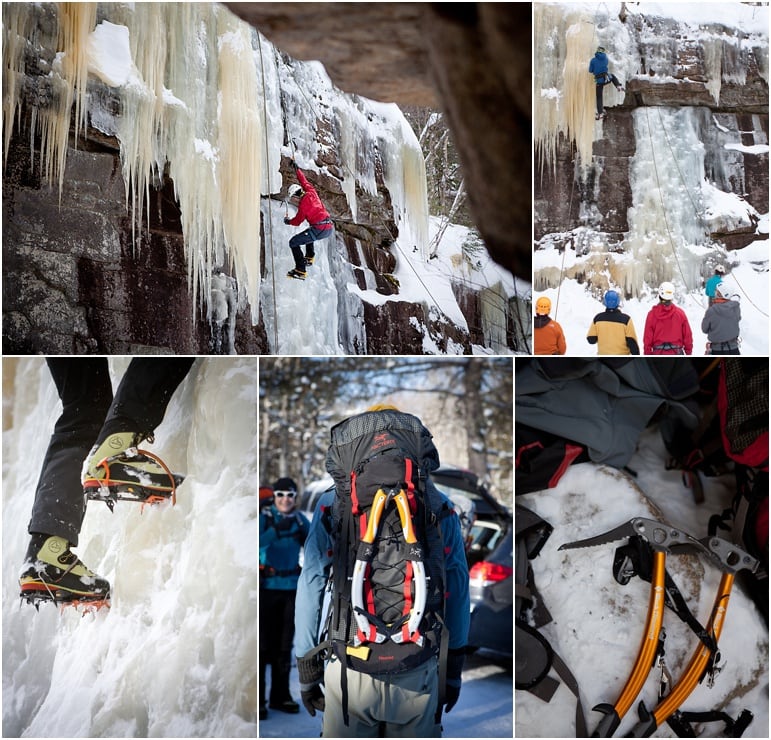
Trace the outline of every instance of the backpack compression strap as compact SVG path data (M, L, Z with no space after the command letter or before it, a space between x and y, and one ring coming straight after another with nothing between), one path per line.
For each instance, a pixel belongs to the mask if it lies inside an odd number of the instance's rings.
M394 643L412 642L422 646L424 637L417 631L424 614L427 590L423 553L416 536L407 494L403 489L392 489L387 494L381 488L375 494L365 532L362 536L353 570L351 590L351 602L358 630L354 638L355 646L365 642L381 643L390 638ZM408 596L410 592L408 579L410 575L415 585L415 600L410 609L409 599L405 599L405 614L395 625L387 625L374 614L365 609L363 596L365 573L375 551L374 545L383 513L392 499L396 504L405 541L410 547L409 560L404 592Z

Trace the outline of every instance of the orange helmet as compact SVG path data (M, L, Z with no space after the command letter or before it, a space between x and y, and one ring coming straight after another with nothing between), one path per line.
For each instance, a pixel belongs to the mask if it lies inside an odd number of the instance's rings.
M551 310L551 300L547 297L544 296L539 298L536 303L536 315L548 315Z

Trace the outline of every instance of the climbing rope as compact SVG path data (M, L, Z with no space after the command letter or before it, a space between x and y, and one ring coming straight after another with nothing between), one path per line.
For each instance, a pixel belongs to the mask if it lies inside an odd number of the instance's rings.
M276 295L275 266L275 259L273 239L273 231L272 210L269 191L268 206L269 233L268 238L270 246L273 308L274 340L275 354L279 354L278 331L278 315ZM265 150L265 161L268 168L268 192L270 188L269 151L268 132L268 121L266 95L265 74L262 47L262 39L261 34L257 32L263 92L263 107Z

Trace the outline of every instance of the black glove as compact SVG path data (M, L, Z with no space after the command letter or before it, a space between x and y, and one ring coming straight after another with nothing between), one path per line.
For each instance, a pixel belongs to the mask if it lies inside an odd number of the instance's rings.
M296 519L292 516L288 517L281 517L276 521L275 525L275 529L279 532L285 532L289 531L292 527L295 520Z
M298 165L296 163L294 159L293 159L291 160L290 161L290 165L292 169L296 171L298 169Z
M306 691L301 683L301 699L304 706L312 717L316 717L316 711L325 712L325 697L321 689L321 684L313 684Z
M284 217L284 224L289 225L290 223L290 219L287 215L287 217Z
M301 692L302 703L311 716L315 716L317 711L325 712L325 698L321 689L324 673L324 664L320 654L316 653L311 658L297 657L297 663Z
M445 712L449 712L454 707L458 700L461 688L462 678L462 671L465 659L465 648L448 649L447 664L447 674L444 705Z

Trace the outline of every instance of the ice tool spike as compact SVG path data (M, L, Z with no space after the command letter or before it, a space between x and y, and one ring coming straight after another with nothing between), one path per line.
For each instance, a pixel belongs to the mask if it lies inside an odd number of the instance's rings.
M591 737L611 737L642 688L653 664L658 648L665 604L666 557L669 552L683 553L696 552L711 557L709 549L701 542L690 535L665 523L642 517L635 517L613 529L600 535L561 545L559 550L591 547L606 544L633 537L639 537L650 545L653 551L653 560L648 612L637 657L630 674L614 705L605 703L595 706L594 710L605 714Z
M670 691L650 713L641 701L638 709L639 721L626 737L648 737L674 714L695 688L701 680L714 656L715 662L718 656L700 641L685 670L679 679L672 687ZM745 568L755 573L759 565L759 561L734 544L714 536L705 538L701 541L709 550L709 561L723 572L706 628L717 643L723 628L727 607L736 573Z

